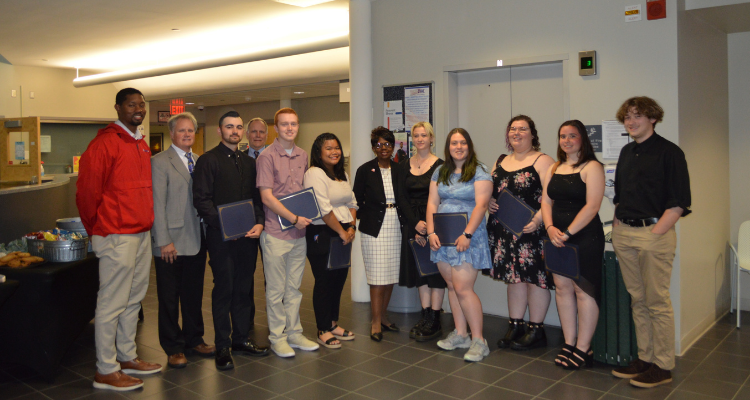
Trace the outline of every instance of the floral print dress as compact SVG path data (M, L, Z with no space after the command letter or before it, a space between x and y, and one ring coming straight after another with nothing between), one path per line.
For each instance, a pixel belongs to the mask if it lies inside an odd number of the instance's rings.
M501 279L507 283L531 283L545 289L554 289L552 278L546 272L543 259L543 235L545 231L542 223L534 233L524 233L520 238L504 228L491 213L488 221L487 228L492 260L491 277ZM504 155L498 159L496 169L492 174L493 184L493 196L495 197L505 188L524 201L535 210L540 210L543 189L541 179L533 165L514 171L505 171L501 165Z

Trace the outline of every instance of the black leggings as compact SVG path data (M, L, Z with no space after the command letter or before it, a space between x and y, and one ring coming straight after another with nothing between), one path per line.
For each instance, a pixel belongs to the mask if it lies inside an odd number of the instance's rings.
M313 305L318 330L327 332L332 326L332 321L338 321L341 295L348 276L349 268L327 270L330 244L328 235L338 235L325 225L309 225L306 230L307 244L307 255L315 280L313 292ZM341 224L346 228L349 224Z

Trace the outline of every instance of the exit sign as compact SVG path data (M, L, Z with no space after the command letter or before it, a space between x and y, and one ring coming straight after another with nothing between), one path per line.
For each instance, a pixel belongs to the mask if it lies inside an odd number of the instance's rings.
M172 99L170 103L170 114L172 115L176 115L185 112L185 108L184 99L179 98L181 99Z

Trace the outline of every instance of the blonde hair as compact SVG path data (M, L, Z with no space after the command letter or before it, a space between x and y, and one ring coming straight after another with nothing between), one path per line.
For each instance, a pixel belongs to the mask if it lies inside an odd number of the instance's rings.
M413 134L414 130L418 128L424 128L426 132L429 136L431 142L429 147L430 151L430 153L433 153L433 144L435 141L434 129L430 123L425 121L421 121L413 125L411 129L411 133Z

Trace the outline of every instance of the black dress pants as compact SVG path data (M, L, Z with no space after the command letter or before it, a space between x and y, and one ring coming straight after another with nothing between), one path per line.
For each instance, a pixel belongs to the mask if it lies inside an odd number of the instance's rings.
M157 282L157 292L159 303L158 320L159 338L161 346L167 355L182 353L203 343L204 327L202 308L203 291L206 257L205 244L197 255L191 256L177 256L175 261L171 264L166 262L160 257L154 257ZM179 324L180 308L182 316L182 329Z
M242 238L224 242L220 230L208 227L207 234L209 261L214 277L214 287L212 293L212 309L215 333L215 344L218 349L226 348L234 344L239 344L247 340L255 313L254 294L254 274L256 266L258 239Z
M326 331L332 327L332 321L338 321L339 315L341 295L348 276L348 268L328 270L328 264L330 244L330 236L334 235L338 236L333 230L324 225L309 225L306 230L307 248L307 255L315 280L313 292L313 305L318 331ZM342 224L345 228L349 224Z

